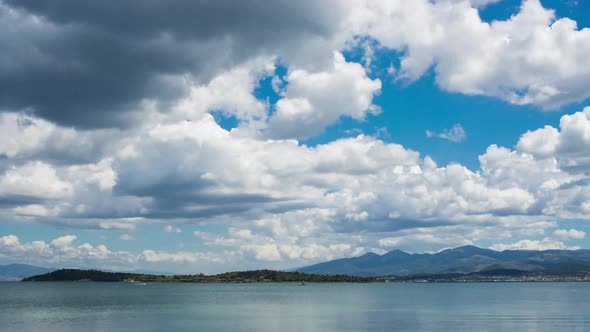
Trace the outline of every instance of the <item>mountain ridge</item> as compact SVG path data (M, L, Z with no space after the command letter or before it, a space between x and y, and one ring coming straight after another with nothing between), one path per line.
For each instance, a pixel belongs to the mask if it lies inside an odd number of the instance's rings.
M508 250L500 251L470 245L447 249L435 253L409 253L396 249L380 255L375 253L367 253L361 256L348 258L342 258L298 268L296 271L307 273L324 274L346 274L356 276L373 276L406 275L425 273L467 273L478 272L493 269L512 269L526 271L541 271L554 269L573 264L590 265L590 250L586 249L570 250Z

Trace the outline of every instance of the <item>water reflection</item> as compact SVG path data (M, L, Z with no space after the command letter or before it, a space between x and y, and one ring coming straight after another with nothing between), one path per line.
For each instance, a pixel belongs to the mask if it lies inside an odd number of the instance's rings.
M582 283L488 284L310 284L305 287L294 284L150 284L141 288L121 283L0 283L0 326L3 331L149 331L292 331L430 331L581 331L590 330L590 314L586 307L590 292L590 284Z

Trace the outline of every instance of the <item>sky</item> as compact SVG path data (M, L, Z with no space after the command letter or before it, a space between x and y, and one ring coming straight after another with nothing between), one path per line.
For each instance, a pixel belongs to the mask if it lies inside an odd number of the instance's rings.
M0 264L19 262L43 266L161 271L179 273L208 273L259 268L285 269L370 252L382 253L397 249L421 254L469 244L492 249L590 249L590 20L590 1L524 0L453 0L149 1L0 0L0 149Z

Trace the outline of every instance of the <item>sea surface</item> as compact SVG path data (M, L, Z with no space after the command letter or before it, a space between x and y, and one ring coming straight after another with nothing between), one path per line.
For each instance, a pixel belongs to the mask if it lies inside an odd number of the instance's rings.
M73 282L69 283L30 283L0 282L0 331L193 331L484 331L590 331L590 283L490 283L468 284L340 284L334 283L305 285L276 283L264 284L200 284L154 283L143 286L124 283Z

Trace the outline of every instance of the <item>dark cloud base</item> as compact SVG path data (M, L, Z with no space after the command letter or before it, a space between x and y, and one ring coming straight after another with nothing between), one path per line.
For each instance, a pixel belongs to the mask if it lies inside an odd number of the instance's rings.
M0 68L0 109L15 110L31 109L38 115L61 125L85 128L110 127L124 127L132 124L142 101L147 99L163 103L169 102L185 92L183 86L170 79L175 76L189 76L198 81L206 80L229 66L241 63L259 54L288 53L283 50L298 49L297 42L307 38L329 36L334 30L329 23L332 13L329 2L299 1L190 1L186 0L162 1L83 1L57 0L53 1L19 0L7 0L0 4L0 19L10 8L17 9L25 15L32 14L45 20L46 29L24 28L17 43L27 50L27 57L14 56L11 65ZM5 52L11 52L10 40L3 48Z

